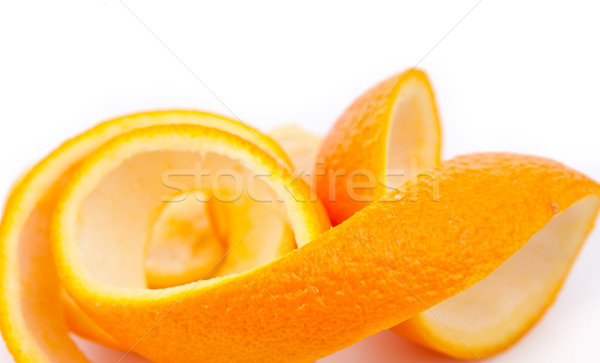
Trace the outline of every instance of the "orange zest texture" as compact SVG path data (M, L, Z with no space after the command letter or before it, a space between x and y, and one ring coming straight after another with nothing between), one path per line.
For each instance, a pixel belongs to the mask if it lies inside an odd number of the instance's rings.
M456 358L479 359L498 353L519 339L542 315L556 295L600 209L600 185L580 173L549 159L506 153L484 153L461 156L439 164L440 127L428 80L422 72L410 71L384 82L357 101L326 137L318 154L316 171L365 168L386 182L364 193L374 202L354 201L324 179L317 179L318 200L297 169L309 169L321 141L314 137L290 129L274 132L272 138L234 120L196 111L166 111L137 114L108 121L64 144L30 171L12 190L0 228L0 329L10 351L18 362L88 362L68 335L72 333L110 347L136 353L155 362L313 362L389 327L405 338ZM385 176L391 169L408 167L416 159L417 169L390 188ZM376 108L375 117L357 118L364 108ZM362 131L364 158L355 149L361 141L354 128ZM322 195L342 198L339 206Z

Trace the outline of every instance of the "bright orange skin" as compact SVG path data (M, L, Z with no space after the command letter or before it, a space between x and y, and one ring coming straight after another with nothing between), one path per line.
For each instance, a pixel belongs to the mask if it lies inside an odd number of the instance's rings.
M420 178L415 185L417 199L397 198L392 194L360 211L343 223L300 248L271 263L239 276L225 279L207 287L192 289L186 286L154 292L98 286L66 265L60 267L62 280L71 295L91 318L120 341L132 345L150 329L155 328L136 346L136 352L155 361L211 361L218 362L311 361L335 352L382 330L389 328L466 289L487 276L519 249L554 216L585 196L600 195L600 186L586 177L558 163L542 158L510 154L476 154L459 157L444 163L436 169L439 180L439 197L437 202L432 196L435 185L431 178ZM464 230L478 231L471 239L460 240ZM172 308L174 302L179 302L156 327L157 318ZM489 214L490 210L511 212Z
M421 167L426 168L436 165L440 160L440 127L432 89L425 73L419 70L410 70L404 73L393 76L383 81L359 97L340 117L324 139L316 161L316 182L317 194L327 210L333 225L339 224L370 203L366 200L376 200L388 192L380 183L386 172L386 165L388 133L395 100L400 92L411 92L429 102L436 120L435 130L422 131L436 133L437 141L428 146L434 149L435 158L427 161ZM355 193L361 196L361 201L348 195L347 184L350 172L357 170L369 170L377 177L377 185L376 189L356 189ZM418 86L408 90L403 87L411 81ZM334 176L338 171L345 171L344 175ZM355 181L367 181L359 176ZM405 130L410 133L416 130Z

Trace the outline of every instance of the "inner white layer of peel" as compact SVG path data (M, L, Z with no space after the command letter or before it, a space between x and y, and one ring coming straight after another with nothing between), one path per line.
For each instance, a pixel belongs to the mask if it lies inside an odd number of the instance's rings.
M252 174L237 161L225 156L212 153L201 155L195 152L163 151L135 154L109 173L83 202L78 220L78 240L86 266L95 277L116 286L157 288L178 285L208 278L241 273L271 261L295 248L295 238L285 205L265 181L258 177L248 182ZM181 269L176 267L181 263L189 263ZM148 274L149 267L154 273L154 277Z
M423 86L419 84L410 85L410 82L419 82L411 78L406 80L407 84L399 92L393 106L392 115L387 136L386 171L385 181L388 188L398 188L421 170L433 167L436 160L437 147L439 135L434 112L435 107L428 98L415 94L415 90L420 90Z
M554 218L528 241L521 249L506 261L488 277L457 295L439 304L415 319L423 319L432 334L458 347L483 346L495 346L506 342L507 337L515 338L523 331L524 325L533 324L552 300L578 251L580 244L592 226L594 216L600 204L600 198L592 195L577 202Z

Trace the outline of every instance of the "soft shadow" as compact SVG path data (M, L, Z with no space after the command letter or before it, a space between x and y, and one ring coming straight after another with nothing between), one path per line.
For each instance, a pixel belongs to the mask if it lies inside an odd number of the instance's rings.
M151 363L150 361L133 353L130 353L125 356L123 360L119 360L124 356L125 352L111 349L92 342L72 334L71 333L71 338L79 348L91 362L98 363L114 362L127 363Z
M383 331L379 333L334 354L319 360L318 363L362 363L366 362L393 363L401 362L406 363L457 363L462 361L446 357L439 354L406 341L390 331Z
M393 363L401 362L406 363L454 363L465 362L446 357L439 354L406 341L390 331L383 331L379 333L334 354L317 361L319 363L362 363L366 362ZM124 352L107 348L74 335L71 336L76 344L84 353L90 361L99 363L119 361L124 354ZM151 363L150 361L131 352L120 362L125 363Z

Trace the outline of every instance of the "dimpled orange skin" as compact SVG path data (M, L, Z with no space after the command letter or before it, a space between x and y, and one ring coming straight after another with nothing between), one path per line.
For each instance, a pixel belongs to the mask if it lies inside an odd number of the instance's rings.
M306 245L271 263L239 276L222 280L208 287L189 291L183 286L173 293L138 296L133 292L122 291L114 295L104 295L86 285L85 279L69 275L69 266L61 266L61 276L67 289L91 318L120 341L132 345L144 336L134 351L157 362L310 361L325 356L399 323L464 290L486 277L520 248L554 216L585 196L600 195L600 186L583 175L549 159L510 154L475 154L458 157L442 164L436 169L439 182L439 198L433 199L434 183L431 178L420 178L415 185L417 196L416 200L388 195ZM478 231L466 240L460 238L465 230ZM168 314L155 326L156 320L170 309ZM490 214L490 210L506 212Z
M316 184L317 194L326 208L334 227L370 203L350 196L346 186L350 172L357 170L370 170L377 179L377 187L373 189L354 189L355 194L372 201L388 192L379 182L384 177L387 150L388 128L392 115L394 101L404 85L410 81L416 81L419 88L416 92L421 97L427 98L431 104L436 123L437 142L429 146L435 149L436 158L421 167L429 167L438 164L440 160L440 127L432 89L425 73L415 69L388 78L360 96L340 117L324 139L316 161ZM359 176L355 176L355 182L366 182ZM336 172L343 171L344 175L335 176Z

